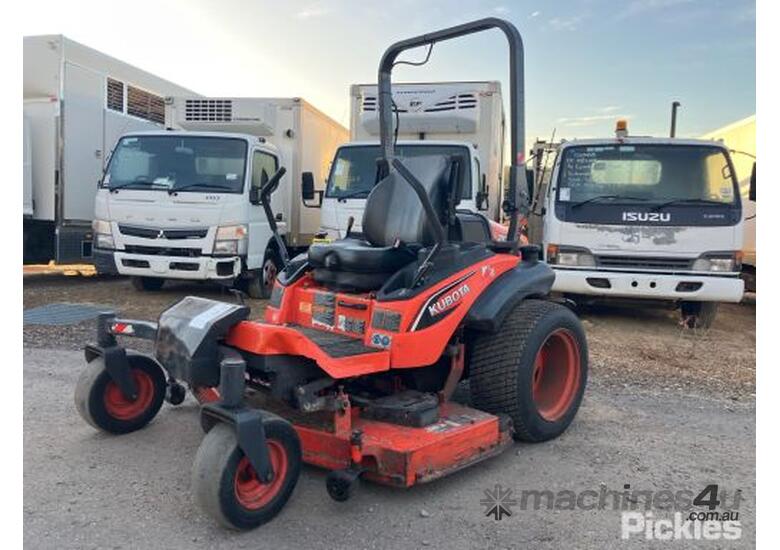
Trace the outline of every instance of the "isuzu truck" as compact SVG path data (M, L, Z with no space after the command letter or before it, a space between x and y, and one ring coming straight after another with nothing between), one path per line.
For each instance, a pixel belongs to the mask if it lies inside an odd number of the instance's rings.
M347 130L300 98L211 98L179 97L167 99L166 123L172 130L134 133L122 136L115 149L97 195L94 228L96 236L95 260L99 271L132 276L136 288L148 290L160 289L166 279L211 280L241 287L253 297L268 297L283 259L256 193L283 166L286 170L272 199L277 225L288 250L305 250L319 228L319 209L305 207L301 188L323 181L337 146L347 139Z
M626 121L619 121L615 139L580 139L558 145L549 183L537 189L531 218L543 217L542 241L546 260L556 272L553 290L583 301L596 298L615 298L663 301L677 303L687 326L708 327L713 322L718 302L738 302L742 299L744 283L740 278L744 216L739 187L729 151L721 141L628 136Z
M489 220L496 222L500 220L502 191L504 132L504 113L500 83L496 81L481 82L411 83L395 85L392 91L396 145L396 155L402 158L443 154L456 155L462 158L460 168L462 199L459 208L483 214ZM367 197L377 179L377 161L380 157L377 85L358 84L351 86L350 142L338 148L328 175L325 193L313 203L322 207L321 229L323 239L344 238L352 219L350 235L359 236L361 232L360 222ZM506 232L498 223L491 223L491 230L496 238Z

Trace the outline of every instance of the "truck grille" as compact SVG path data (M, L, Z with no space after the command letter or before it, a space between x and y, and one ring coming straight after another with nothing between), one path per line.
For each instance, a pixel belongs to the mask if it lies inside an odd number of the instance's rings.
M120 224L119 231L124 235L153 239L163 238L168 239L198 239L205 238L208 232L208 228L186 229L170 229L162 230L158 229L129 226Z
M174 256L179 257L200 257L202 254L201 250L196 248L161 247L152 246L126 245L125 250L127 253L145 255Z
M648 257L626 256L600 256L596 256L597 267L631 269L675 270L691 270L691 265L693 260L688 258L666 257Z

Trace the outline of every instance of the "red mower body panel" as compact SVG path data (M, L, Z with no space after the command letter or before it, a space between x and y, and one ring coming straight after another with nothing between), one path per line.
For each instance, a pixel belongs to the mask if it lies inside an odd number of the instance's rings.
M284 289L277 307L267 306L264 323L247 321L238 324L229 333L226 341L228 345L256 355L299 355L313 360L332 378L339 379L380 372L392 369L415 368L435 363L442 355L445 347L475 301L501 275L518 265L520 257L508 254L495 254L450 276L422 292L407 299L380 301L371 295L334 292L319 286L307 275ZM396 320L392 323L377 323L376 319L389 317ZM334 338L323 344L322 333L332 334ZM345 351L344 346L351 346L351 351Z

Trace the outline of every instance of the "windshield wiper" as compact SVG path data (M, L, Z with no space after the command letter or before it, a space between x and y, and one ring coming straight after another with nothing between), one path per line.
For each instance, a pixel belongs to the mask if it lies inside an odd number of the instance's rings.
M571 206L572 209L581 207L586 204L602 200L611 200L622 199L646 202L649 199L638 197L612 194L614 195L601 195L590 198L576 203Z
M108 184L107 187L111 192L134 185L157 185L153 181L146 179L138 179L130 181L122 182L114 185Z
M667 206L675 204L701 204L724 205L728 205L729 203L709 199L691 198L682 198L667 201L656 205L651 208L651 211L658 211Z
M192 182L194 183L183 184L179 186L173 186L168 189L169 196L170 195L181 190L196 187L202 187L215 189L226 189L230 190L232 187L215 184L213 184L202 182Z
M337 197L338 202L343 202L347 199L352 198L357 198L364 194L366 195L370 194L371 189L360 189L352 192L341 195Z

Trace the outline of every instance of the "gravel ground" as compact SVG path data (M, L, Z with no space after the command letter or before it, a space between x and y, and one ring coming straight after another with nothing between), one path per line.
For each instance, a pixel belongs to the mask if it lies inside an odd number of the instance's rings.
M499 521L483 514L484 491L499 484L519 495L522 490L581 491L621 490L624 484L643 491L686 490L696 494L708 484L717 483L722 491L742 490L743 499L738 508L743 533L739 541L701 542L701 548L749 547L755 546L755 408L749 403L656 391L590 386L578 417L561 438L539 445L516 444L502 455L431 484L400 490L364 483L348 503L335 503L326 496L323 471L306 466L289 503L275 520L254 532L240 533L223 530L201 513L190 497L190 465L202 437L197 420L197 407L190 397L179 407L166 406L146 429L120 437L97 433L77 416L71 394L83 362L80 352L57 349L26 349L24 356L24 545L30 549L210 548L451 548L561 548L598 549L646 546L644 538L620 539L621 512L614 510L539 510L514 508L514 514ZM666 545L689 549L694 541L677 541ZM669 518L673 512L655 509L654 518Z
M680 328L677 312L663 309L614 307L592 307L582 313L590 349L592 379L594 383L620 387L637 387L683 393L697 393L751 402L755 396L755 300L751 298L740 304L723 304L712 328L706 331L692 331ZM137 292L126 279L38 276L24 278L24 307L29 308L49 303L64 302L87 302L113 305L120 314L127 317L155 320L161 311L188 293L216 299L234 300L233 295L219 286L194 283L167 283L161 292ZM81 349L86 341L94 340L94 320L75 325L55 327L29 325L24 327L24 346L29 347L51 347L53 342L63 349ZM265 306L265 301L249 300L254 318L259 317ZM148 352L149 345L142 341L133 341L132 347Z

